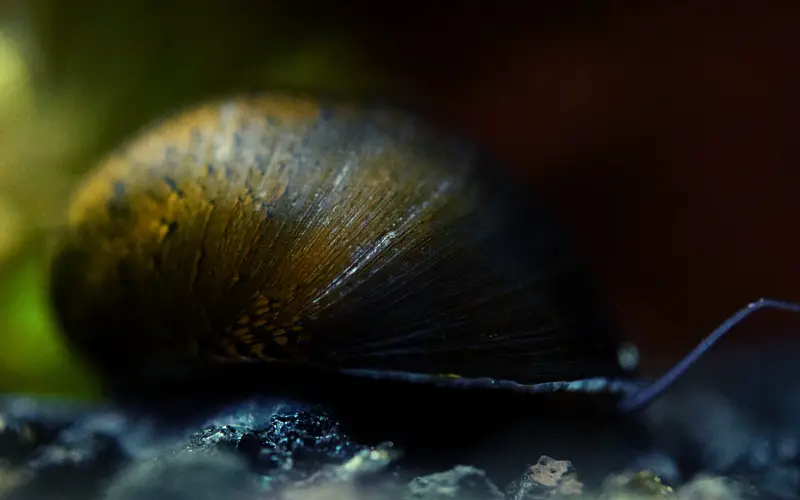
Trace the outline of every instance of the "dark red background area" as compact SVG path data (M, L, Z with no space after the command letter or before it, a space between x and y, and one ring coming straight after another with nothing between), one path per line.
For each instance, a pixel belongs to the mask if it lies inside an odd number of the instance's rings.
M386 4L350 2L346 15L371 41L372 49L401 80L405 78L423 102L423 110L498 155L551 204L578 241L606 291L624 332L641 345L647 370L662 370L738 307L762 295L800 301L800 239L795 235L800 205L800 3L695 0L663 2L554 2L548 7L532 2L482 4L403 3L386 16ZM736 331L726 342L764 341L764 329L788 331L800 326L800 318L787 314L764 314Z

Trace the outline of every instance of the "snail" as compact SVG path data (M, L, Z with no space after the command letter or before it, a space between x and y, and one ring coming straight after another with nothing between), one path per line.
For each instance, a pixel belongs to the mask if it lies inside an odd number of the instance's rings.
M620 343L582 268L552 221L510 182L500 176L477 149L406 112L389 108L275 94L210 101L166 119L108 156L77 189L68 209L69 228L52 263L52 298L62 329L74 347L105 373L130 375L173 364L263 363L307 365L356 376L465 387L489 387L526 392L571 391L621 394L620 409L636 410L655 398L743 314L730 320L656 384L639 380L618 361ZM743 313L765 306L796 307L764 300Z

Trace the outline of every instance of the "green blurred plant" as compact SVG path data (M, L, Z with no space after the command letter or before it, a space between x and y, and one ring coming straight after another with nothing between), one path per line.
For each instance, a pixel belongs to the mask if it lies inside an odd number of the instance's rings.
M202 98L230 92L276 88L355 95L388 87L344 25L279 3L238 0L213 2L117 0L113 1L17 0L0 6L0 238L0 391L49 392L91 397L97 394L95 381L62 344L47 299L47 240L59 231L70 191L81 174L93 166L101 156L153 119Z

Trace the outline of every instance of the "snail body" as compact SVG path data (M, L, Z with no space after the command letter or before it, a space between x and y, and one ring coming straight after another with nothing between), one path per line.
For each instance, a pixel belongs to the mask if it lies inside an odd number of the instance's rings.
M104 372L132 374L158 366L186 363L297 363L364 375L459 384L473 379L529 387L546 387L549 383L623 376L617 357L617 341L604 319L585 276L553 224L495 172L476 149L401 111L280 95L268 95L207 103L161 122L109 156L76 191L69 210L69 231L57 250L52 272L53 302L65 334L77 349Z

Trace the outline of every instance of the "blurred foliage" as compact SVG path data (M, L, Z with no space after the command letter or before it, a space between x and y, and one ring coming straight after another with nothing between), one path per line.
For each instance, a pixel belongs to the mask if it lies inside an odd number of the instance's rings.
M73 359L60 340L47 300L47 242L61 227L69 194L80 174L93 166L102 155L153 119L203 98L231 92L276 88L354 95L387 87L345 25L334 18L308 15L314 9L288 8L288 3L230 0L210 2L123 0L112 1L19 0L2 3L0 12L0 212L0 391L47 392L94 397L96 388L88 371Z

